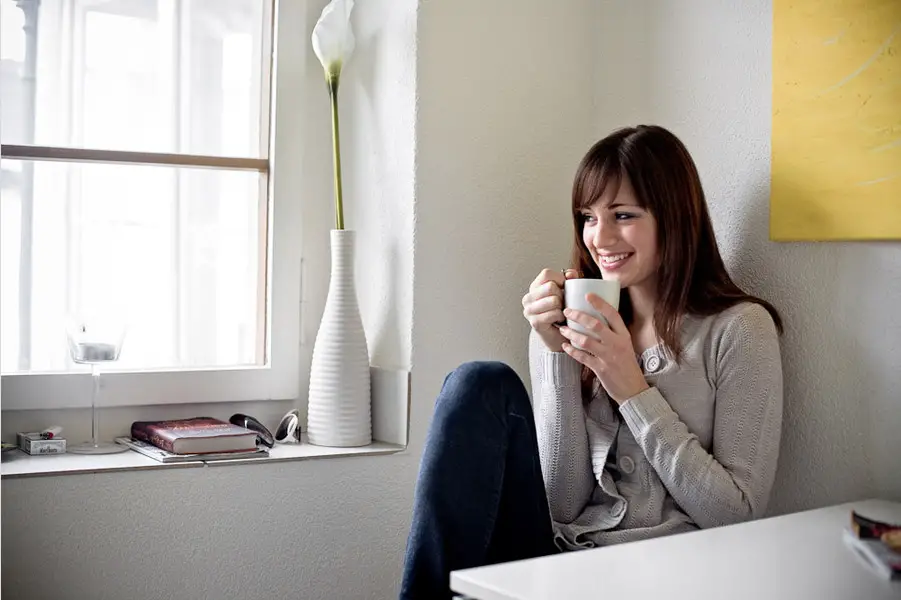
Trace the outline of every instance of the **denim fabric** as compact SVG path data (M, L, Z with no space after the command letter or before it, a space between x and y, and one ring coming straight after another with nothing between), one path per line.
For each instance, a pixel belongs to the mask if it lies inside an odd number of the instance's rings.
M509 366L496 362L471 362L461 366L448 375L436 403L434 416L428 433L415 492L413 518L407 545L400 599L407 600L450 598L449 573L454 570L553 554L557 552L540 465L534 419L530 402L524 384Z

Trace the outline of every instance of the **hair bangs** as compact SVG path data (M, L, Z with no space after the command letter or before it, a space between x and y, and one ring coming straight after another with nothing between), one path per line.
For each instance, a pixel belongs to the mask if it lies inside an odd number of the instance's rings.
M588 209L600 200L610 186L614 198L618 191L622 178L622 165L615 155L603 157L598 157L584 166L579 175L574 196L574 211Z

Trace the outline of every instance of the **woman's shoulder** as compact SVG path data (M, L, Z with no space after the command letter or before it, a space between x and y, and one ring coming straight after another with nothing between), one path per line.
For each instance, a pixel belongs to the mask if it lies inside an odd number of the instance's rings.
M683 327L683 341L686 346L694 346L711 358L721 357L724 350L737 344L753 343L757 345L761 343L774 343L778 345L778 334L775 322L766 307L759 303L751 301L741 301L718 312L704 316L696 315L688 318Z
M765 330L770 329L775 333L776 329L774 319L765 306L757 302L749 301L741 301L712 316L713 324L724 329L747 326Z
M692 315L687 319L687 323L693 323L697 326L702 326L702 329L712 332L722 332L738 328L749 327L776 331L775 321L765 306L759 303L751 301L740 301L730 306L712 314L704 315Z
M766 307L759 303L751 301L742 301L709 317L710 335L715 346L721 349L731 346L749 344L755 346L770 346L778 349L778 332L774 319Z

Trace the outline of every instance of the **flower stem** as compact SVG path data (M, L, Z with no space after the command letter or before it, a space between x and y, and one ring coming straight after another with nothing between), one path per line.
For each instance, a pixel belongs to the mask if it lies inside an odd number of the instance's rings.
M339 128L338 103L338 75L327 78L331 106L332 135L333 145L333 160L336 212L335 217L336 229L340 230L344 230L343 205L343 199L341 169Z

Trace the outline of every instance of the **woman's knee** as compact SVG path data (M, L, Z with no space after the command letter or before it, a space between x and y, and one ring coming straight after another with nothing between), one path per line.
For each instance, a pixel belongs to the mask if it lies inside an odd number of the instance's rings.
M473 361L462 364L449 374L445 380L442 396L445 401L450 401L461 407L476 403L481 407L486 407L498 412L507 410L511 403L515 406L523 403L528 404L528 396L522 381L513 369L505 363L493 361Z

